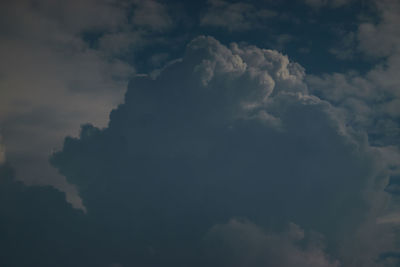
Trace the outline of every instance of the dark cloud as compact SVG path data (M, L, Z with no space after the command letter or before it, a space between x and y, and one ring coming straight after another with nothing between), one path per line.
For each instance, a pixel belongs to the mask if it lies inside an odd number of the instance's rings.
M355 234L369 213L370 203L364 194L378 189L370 186L376 172L372 157L341 125L335 111L328 103L308 94L302 81L303 69L276 51L232 44L230 49L209 37L198 37L190 43L183 59L171 64L153 79L141 75L131 81L123 104L111 112L109 126L102 130L89 125L83 127L79 138L66 138L63 150L55 154L51 161L67 179L78 187L89 217L95 218L97 226L101 225L110 232L115 245L121 250L115 261L123 265L136 262L147 266L183 264L193 266L201 265L204 257L199 248L208 232L217 224L225 224L235 217L245 217L255 224L273 231L282 231L282 225L293 222L308 230L318 231L325 236L329 253L342 260L342 245L356 238ZM322 266L334 264L325 258L321 249L310 256ZM371 257L353 255L352 262L371 262ZM307 258L307 253L299 249L299 260ZM370 252L367 245L362 253Z

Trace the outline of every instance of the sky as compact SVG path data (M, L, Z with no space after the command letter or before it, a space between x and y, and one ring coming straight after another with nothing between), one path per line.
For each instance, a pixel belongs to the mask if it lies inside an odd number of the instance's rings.
M2 0L0 7L0 266L127 267L270 267L358 267L379 267L400 266L400 47L400 0L195 0L88 0L76 1L48 0Z

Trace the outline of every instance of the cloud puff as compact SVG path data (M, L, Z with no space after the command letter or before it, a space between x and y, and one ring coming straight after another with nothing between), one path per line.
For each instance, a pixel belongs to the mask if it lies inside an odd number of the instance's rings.
M359 49L367 55L375 57L386 57L391 55L394 53L400 53L399 48L400 39L399 38L399 30L397 26L400 22L400 18L399 14L400 10L400 5L398 1L385 0L383 1L372 1L373 7L376 11L378 18L367 20L359 24L357 32L357 36L359 41Z
M70 182L76 185L87 209L87 216L110 233L110 237L121 251L109 264L117 262L125 266L135 263L149 266L183 264L192 266L201 263L202 254L196 249L202 245L203 238L212 227L236 217L242 217L271 232L281 232L281 226L293 221L307 231L312 230L325 235L328 253L344 263L371 265L388 243L377 249L371 241L376 232L367 227L372 219L376 223L376 215L385 205L382 178L386 175L363 138L351 131L343 122L340 110L333 107L330 103L310 94L304 82L304 69L278 52L234 43L227 47L211 37L200 36L189 43L183 58L170 64L152 78L145 75L137 76L130 82L124 103L111 112L109 126L102 130L88 124L83 127L79 138L66 137L63 149L52 156L51 162ZM288 241L286 245L305 262L309 252L326 265L337 263L328 261L320 248L312 252L296 248ZM365 245L359 247L360 236L364 236ZM129 251L132 258L122 256Z

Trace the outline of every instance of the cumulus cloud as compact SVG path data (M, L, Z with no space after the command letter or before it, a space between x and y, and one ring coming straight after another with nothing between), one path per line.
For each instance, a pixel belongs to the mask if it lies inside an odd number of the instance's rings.
M83 127L79 138L66 137L63 149L52 156L51 163L78 188L89 217L105 228L124 251L134 251L134 258L114 258L110 263L150 265L173 265L178 262L193 266L202 263L202 251L198 250L210 229L222 229L219 224L236 217L246 218L258 227L232 222L237 228L266 229L265 239L281 231L280 226L293 222L306 230L320 232L326 239L326 251L322 248L297 247L293 240L283 242L280 237L276 237L282 255L293 251L297 260L310 264L308 255L323 266L335 266L336 262L329 259L327 253L344 264L372 266L380 253L393 244L393 239L383 238L378 249L373 241L381 233L371 227L387 205L384 180L388 177L386 165L377 160L380 154L370 148L365 138L346 125L340 109L310 93L304 82L304 69L277 51L232 43L229 48L211 37L200 36L189 43L183 58L172 63L153 76L140 75L131 80L123 104L111 112L109 126L103 130L87 124ZM206 266L219 265L216 260ZM260 241L265 248L269 241ZM253 241L247 241L250 247L254 246ZM244 253L243 259L250 258Z
M397 26L400 22L399 14L400 12L400 4L396 1L387 0L383 1L372 0L363 3L363 11L360 12L355 30L336 29L340 42L330 49L330 52L340 59L344 60L355 59L361 55L370 60L380 61L382 69L389 69L392 64L390 59L399 54L399 30ZM389 59L383 65L381 59ZM318 2L323 2L325 1L315 1ZM329 3L329 0L324 2ZM369 64L368 61L364 63Z

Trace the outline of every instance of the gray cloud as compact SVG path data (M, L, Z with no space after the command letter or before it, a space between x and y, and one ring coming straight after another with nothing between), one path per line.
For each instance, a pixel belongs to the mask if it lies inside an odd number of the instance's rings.
M400 53L399 48L400 41L398 25L400 20L399 11L400 13L400 5L397 1L386 0L382 1L373 1L373 7L375 8L378 15L378 23L374 22L373 18L367 20L361 23L358 28L357 35L359 42L359 49L367 55L378 57L385 57Z
M311 94L304 82L304 69L276 51L232 43L228 48L213 38L201 36L189 43L183 58L170 64L152 78L141 75L131 81L123 104L111 112L109 126L102 130L89 125L83 127L79 138L65 138L63 150L54 154L51 160L53 165L77 187L89 214L100 224L106 224L110 231L116 240L137 240L132 245L122 245L127 249L135 247L138 263L151 264L184 262L188 265L201 264L202 254L196 250L205 234L215 225L235 217L243 217L270 232L279 232L280 227L292 221L308 231L317 231L326 237L327 253L345 265L373 266L380 253L393 246L393 232L384 226L376 228L376 219L385 213L389 197L383 190L389 177L389 166L383 155L389 155L386 150L371 148L364 136L346 124L342 110ZM288 242L282 245L282 255L294 251L297 259L307 264L308 255L315 259L315 264L337 264L327 259L321 247L311 252ZM115 259L121 265L131 264L129 260L123 261ZM373 240L379 240L379 248Z

